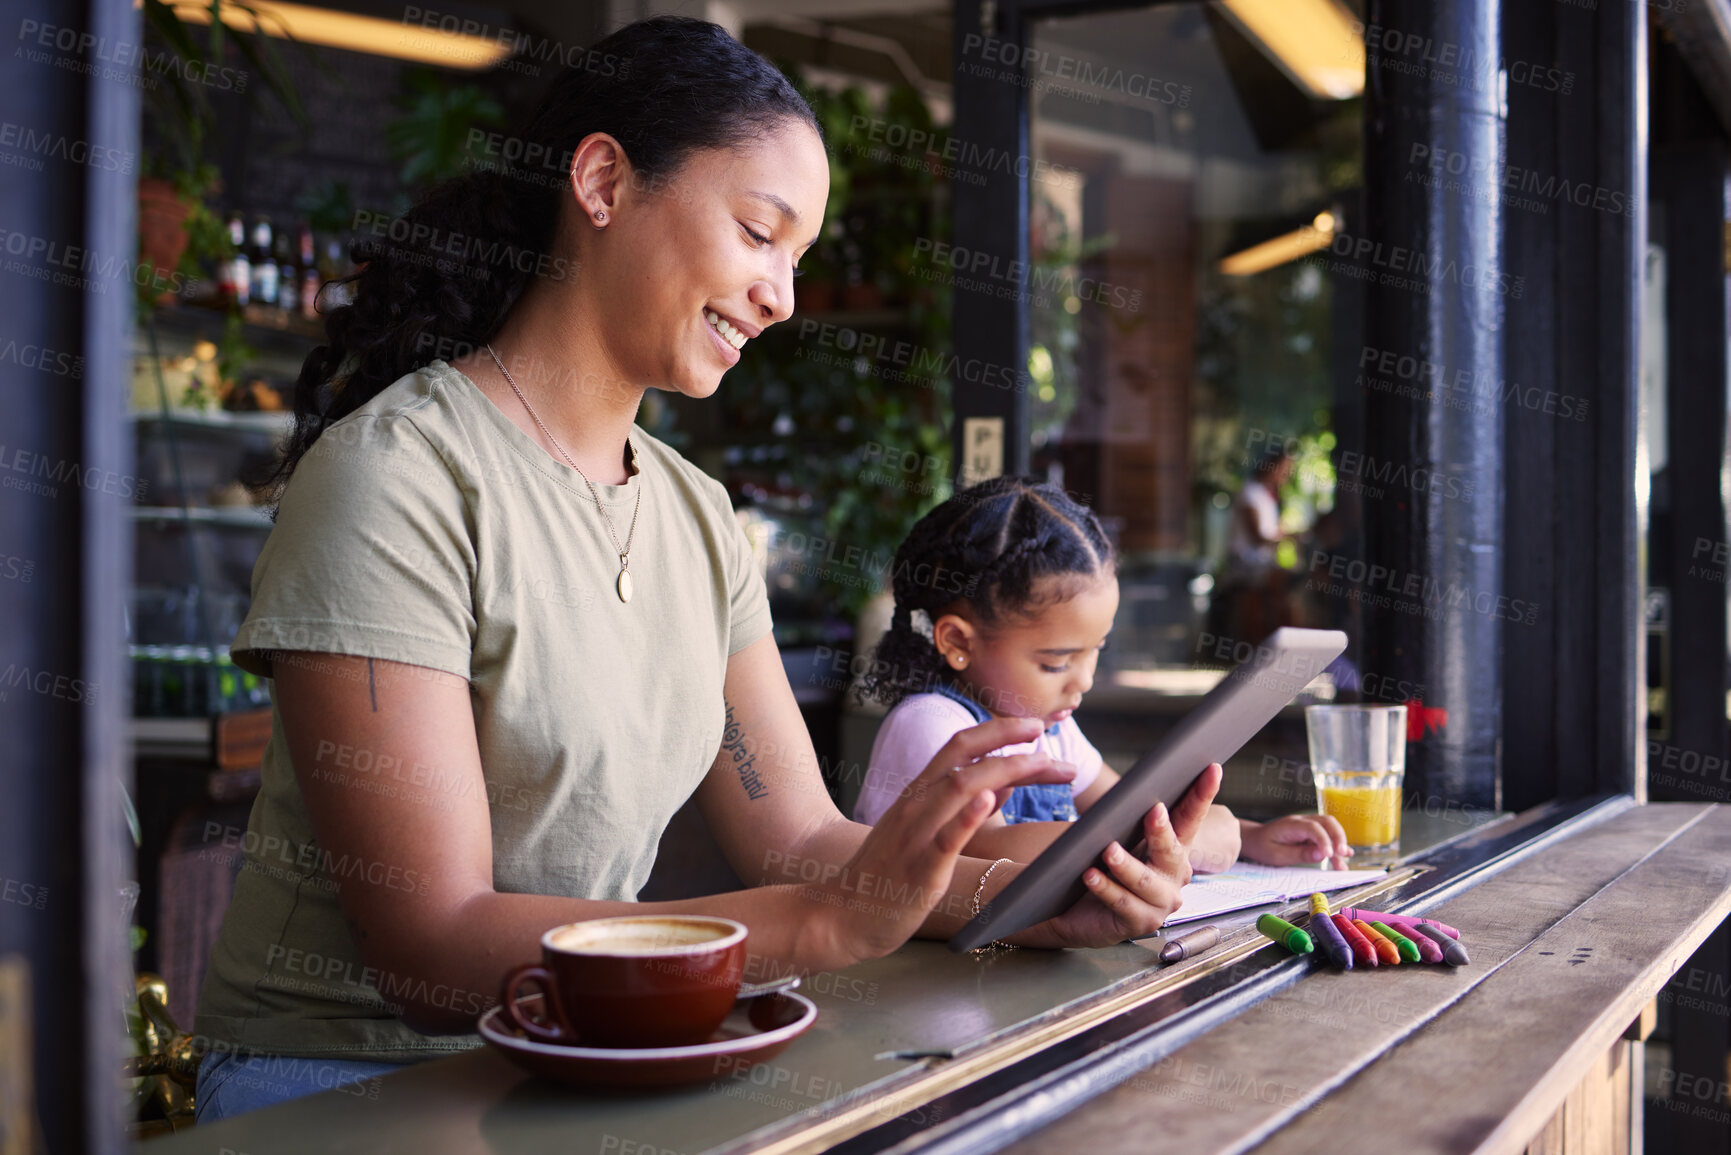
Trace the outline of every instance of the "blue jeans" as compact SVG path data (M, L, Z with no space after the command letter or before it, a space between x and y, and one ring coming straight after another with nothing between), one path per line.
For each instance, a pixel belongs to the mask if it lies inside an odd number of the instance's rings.
M378 1098L378 1077L401 1069L403 1064L257 1054L244 1055L212 1051L206 1054L200 1063L195 1094L195 1123L213 1122L277 1103L333 1089L361 1098Z

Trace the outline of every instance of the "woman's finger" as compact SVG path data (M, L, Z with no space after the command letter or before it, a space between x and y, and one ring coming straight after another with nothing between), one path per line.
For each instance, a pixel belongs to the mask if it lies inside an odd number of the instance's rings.
M905 822L901 841L912 850L924 846L983 790L994 795L1000 790L1031 782L1068 783L1074 779L1076 768L1066 763L1059 763L1044 752L986 758L953 769L938 777L917 779L906 802L908 812L897 816L897 821Z
M1223 770L1219 763L1211 763L1197 778L1171 812L1171 824L1180 841L1187 846L1193 841L1221 784L1223 777Z
M1152 874L1142 878L1133 886L1127 886L1121 879L1096 868L1090 868L1083 879L1090 892L1112 915L1119 931L1125 939L1154 933L1180 904L1178 889L1171 881ZM1124 866L1142 869L1134 860L1130 859ZM1121 867L1114 865L1113 870L1118 871Z
M940 779L956 766L972 763L1000 748L1034 740L1039 732L1039 720L1034 718L1004 717L991 720L957 732L945 743L915 782Z
M980 790L948 821L941 826L930 843L938 853L947 857L957 857L970 840L994 810L994 797L989 791Z
M1172 828L1170 818L1163 804L1158 804L1144 822L1145 842L1144 852L1140 860L1148 870L1172 880L1179 886L1187 884L1192 876L1188 847L1181 842Z

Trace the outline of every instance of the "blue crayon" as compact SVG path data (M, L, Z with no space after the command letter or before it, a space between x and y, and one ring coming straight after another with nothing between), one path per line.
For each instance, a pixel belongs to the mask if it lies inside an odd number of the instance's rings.
M1353 970L1353 952L1343 935L1327 915L1312 913L1307 920L1307 927L1315 939L1318 951L1336 967L1345 970Z
M1465 947L1459 940L1451 938L1441 931L1425 923L1414 923L1412 929L1434 940L1443 951L1443 961L1451 966L1460 966L1468 964L1470 960Z

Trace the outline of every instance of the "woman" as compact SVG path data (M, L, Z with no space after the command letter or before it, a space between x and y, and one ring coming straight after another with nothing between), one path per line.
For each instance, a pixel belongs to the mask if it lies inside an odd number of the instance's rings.
M632 423L646 387L708 397L751 338L792 313L794 265L818 234L829 185L825 150L812 112L776 70L708 23L666 17L626 27L596 46L587 68L561 77L519 141L522 157L558 157L556 168L479 173L441 189L366 247L354 304L330 315L329 345L310 356L301 378L277 524L255 570L252 608L233 645L237 664L273 676L275 720L240 876L201 998L197 1030L212 1041L198 1087L200 1119L214 1118L476 1045L471 1030L510 966L537 956L539 935L559 923L631 912L684 911L730 916L749 925L753 952L798 969L836 968L892 951L912 935L948 936L1016 874L1014 865L957 857L1002 793L1020 782L1067 782L1075 770L1044 756L982 757L1033 736L1035 720L1000 719L959 734L875 829L848 822L831 805L772 638L764 588L723 488ZM1148 820L1146 863L1116 849L1109 874L1089 871L1090 898L1012 940L1029 946L1099 945L1150 932L1176 907L1190 839L1212 790ZM754 889L679 902L635 904L669 817L693 792L724 853ZM855 879L887 880L861 902Z

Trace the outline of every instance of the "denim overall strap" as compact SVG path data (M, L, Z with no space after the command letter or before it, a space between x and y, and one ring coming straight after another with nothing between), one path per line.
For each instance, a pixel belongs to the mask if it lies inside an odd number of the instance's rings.
M1015 788L1001 810L1007 824L1034 821L1074 821L1078 816L1071 787L1065 783L1028 784ZM964 707L977 723L989 721L993 715L974 699L951 686L939 683L932 690ZM1060 724L1055 724L1044 732L1047 737L1056 738Z

